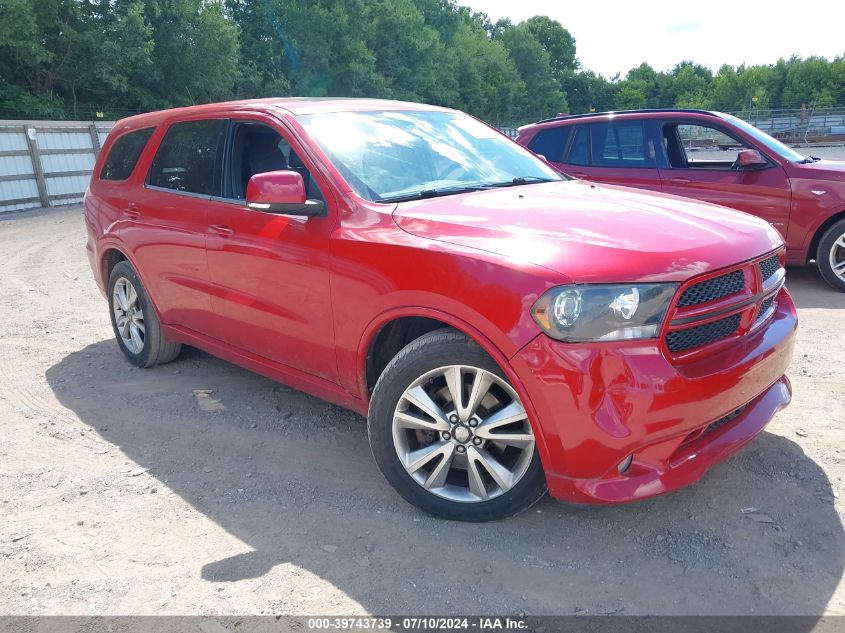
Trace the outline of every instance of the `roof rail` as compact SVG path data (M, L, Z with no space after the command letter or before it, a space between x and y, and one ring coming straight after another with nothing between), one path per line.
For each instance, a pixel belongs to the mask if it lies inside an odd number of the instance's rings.
M675 108L654 108L652 109L642 109L628 110L597 112L560 116L539 120L535 124L573 119L586 118L610 115L645 113L660 113L673 112L692 113L714 115L715 112L701 109Z

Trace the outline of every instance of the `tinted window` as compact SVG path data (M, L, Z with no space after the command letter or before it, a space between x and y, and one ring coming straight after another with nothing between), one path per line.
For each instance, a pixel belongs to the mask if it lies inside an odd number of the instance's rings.
M568 126L560 126L558 127L542 130L531 140L528 146L532 151L543 156L548 160L554 162L561 162L572 127Z
M176 190L206 195L221 196L221 170L223 143L227 122L224 118L215 120L193 121L175 123L169 128L157 152L150 171L149 180L150 185Z
M592 129L592 164L596 166L619 167L639 167L654 166L656 154L654 141L646 135L644 121L625 121L622 122L593 124Z
M577 127L573 142L570 149L569 156L566 162L571 164L580 165L589 165L589 153L590 149L589 144L589 127L585 125Z
M155 128L146 128L125 134L117 139L112 146L101 171L100 178L104 180L125 180L130 176L146 144Z

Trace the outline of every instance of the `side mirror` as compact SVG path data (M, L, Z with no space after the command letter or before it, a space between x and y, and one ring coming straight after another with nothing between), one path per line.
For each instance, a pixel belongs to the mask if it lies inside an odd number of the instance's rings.
M316 216L322 213L324 206L322 201L306 199L306 192L302 175L295 171L283 170L256 174L250 178L247 187L246 198L247 206L252 210L275 214L310 216Z
M754 149L743 149L738 153L736 161L737 168L743 170L749 170L760 169L767 166L768 164L767 160L762 156L758 150Z

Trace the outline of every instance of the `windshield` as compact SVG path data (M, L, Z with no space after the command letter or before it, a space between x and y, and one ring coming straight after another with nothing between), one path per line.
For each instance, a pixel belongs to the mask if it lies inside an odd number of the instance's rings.
M752 125L738 118L731 115L726 115L726 118L730 120L734 125L759 142L772 152L787 160L794 162L800 162L805 161L806 157Z
M456 112L424 111L369 111L300 115L298 119L358 195L371 201L384 202L408 200L495 187L565 179L540 159L487 126L467 115Z

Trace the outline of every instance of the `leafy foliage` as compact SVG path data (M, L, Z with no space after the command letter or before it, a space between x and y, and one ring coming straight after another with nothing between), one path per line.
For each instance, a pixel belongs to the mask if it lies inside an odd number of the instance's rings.
M580 67L574 37L557 21L539 15L516 25L506 19L495 22L451 0L135 0L0 0L0 116L89 118L97 111L110 118L133 112L228 99L273 96L362 96L417 100L459 108L503 125L566 112L672 106L715 108L728 111L756 108L845 105L845 56L829 61L819 57L782 59L766 66L723 66L716 73L687 60L666 73L643 64L611 80Z

